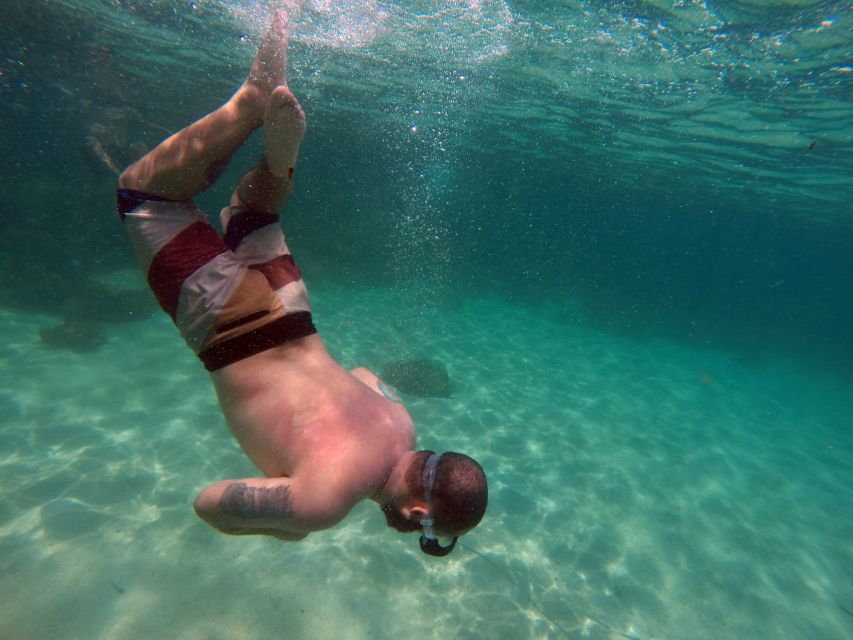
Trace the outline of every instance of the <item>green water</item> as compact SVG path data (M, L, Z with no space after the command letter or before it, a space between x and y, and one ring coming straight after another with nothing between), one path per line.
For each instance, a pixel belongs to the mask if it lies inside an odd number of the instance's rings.
M113 209L115 172L160 139L220 104L243 79L274 2L7 1L0 8L0 202L5 230L0 236L0 616L1 638L435 638L843 638L853 634L853 438L853 222L853 14L844 2L284 2L293 12L289 81L309 117L295 191L283 220L288 240L309 286L319 331L342 364L375 369L401 357L429 357L446 365L454 389L450 398L403 397L418 427L420 447L467 451L483 462L490 479L491 503L485 520L446 564L420 557L414 541L386 531L377 509L363 504L339 527L295 545L217 535L193 516L191 497L209 481L254 473L226 431L206 377L147 293ZM260 148L253 139L199 204L215 214Z

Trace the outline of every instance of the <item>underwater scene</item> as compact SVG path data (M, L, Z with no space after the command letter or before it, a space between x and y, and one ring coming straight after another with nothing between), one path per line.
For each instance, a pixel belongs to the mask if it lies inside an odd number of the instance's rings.
M493 639L692 640L737 639L833 640L853 637L853 7L848 0L3 0L0 4L0 331L0 639ZM416 425L418 449L464 451L480 461L490 481L486 516L445 559L421 554L416 536L391 532L375 504L363 501L338 525L291 544L266 536L224 536L195 516L192 500L210 482L260 475L229 432L208 375L150 292L116 211L116 176L166 137L221 105L243 82L275 9L290 14L289 81L309 124L282 225L311 297L314 322L331 355L346 368L367 367L393 385ZM258 133L238 151L217 182L195 200L213 221L264 146Z

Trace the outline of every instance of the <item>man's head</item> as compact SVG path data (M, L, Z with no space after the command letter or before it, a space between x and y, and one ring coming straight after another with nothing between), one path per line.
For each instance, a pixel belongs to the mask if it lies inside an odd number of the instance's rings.
M486 478L482 468L474 459L459 453L449 452L438 455L431 451L421 451L416 453L405 473L404 482L408 499L403 507L386 504L382 506L388 525L401 532L422 531L421 548L432 555L445 555L453 548L439 545L435 536L457 537L473 529L481 520L485 512L488 500L488 490Z

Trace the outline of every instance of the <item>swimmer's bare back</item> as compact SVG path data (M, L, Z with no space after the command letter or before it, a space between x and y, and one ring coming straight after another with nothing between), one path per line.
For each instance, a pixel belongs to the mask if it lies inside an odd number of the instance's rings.
M312 532L335 526L361 499L380 501L395 468L414 449L415 429L405 408L384 390L378 378L366 369L345 370L329 355L318 335L311 335L260 353L211 374L219 400L230 429L250 459L267 477L224 480L207 486L195 500L197 515L219 530L234 535L265 534L284 540L297 540Z

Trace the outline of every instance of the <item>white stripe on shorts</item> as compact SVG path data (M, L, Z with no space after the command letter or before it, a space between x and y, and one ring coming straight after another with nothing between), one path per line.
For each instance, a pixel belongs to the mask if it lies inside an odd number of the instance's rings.
M232 252L228 251L217 256L196 271L185 280L180 292L175 322L178 328L193 351L198 354L211 330L223 305L228 301L245 276L247 267L235 257Z

